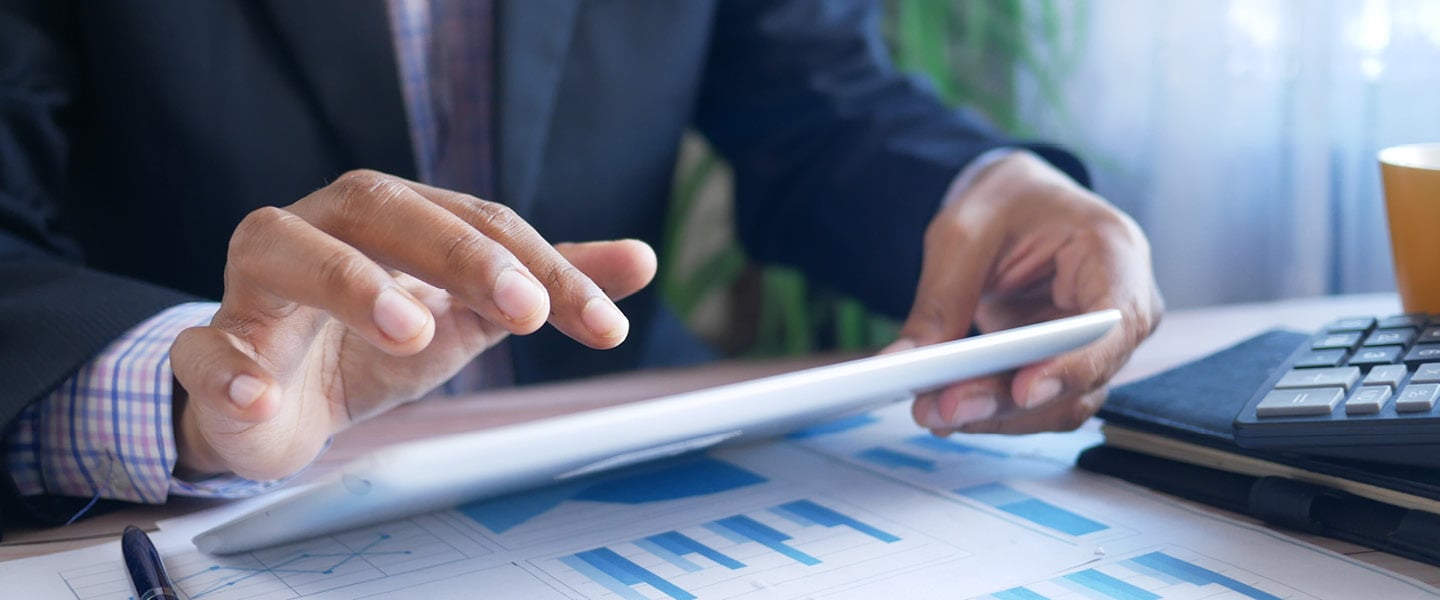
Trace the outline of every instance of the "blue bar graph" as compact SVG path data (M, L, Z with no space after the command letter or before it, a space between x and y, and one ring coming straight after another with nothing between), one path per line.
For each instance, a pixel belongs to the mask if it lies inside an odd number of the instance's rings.
M573 555L566 558L574 558L593 569L586 569L579 567L571 560L566 563L583 572L612 591L626 598L645 598L629 586L643 583L647 584L676 600L694 600L696 596L671 583L662 577L638 565L607 548L598 548Z
M933 472L937 469L934 461L883 447L872 447L857 454L858 458L892 469L909 468L927 472Z
M1010 458L1007 454L958 442L949 438L941 438L930 435L918 435L910 437L905 441L909 444L936 452L956 454L978 454L995 458Z
M680 557L690 554L697 554L729 569L735 569L744 568L744 564L709 547L679 532L673 531L649 537L644 540Z
M815 503L808 500L799 500L776 507L773 511L804 526L806 522L827 527L833 527L843 525L881 541L887 543L899 541L899 537Z
M608 573L576 555L571 555L559 559L565 564L589 579L597 583L626 600L648 600L645 595L641 594Z
M673 530L630 541L633 546L602 547L562 557L557 560L571 569L557 575L564 579L587 579L626 599L645 597L656 592L638 586L647 585L673 599L694 598L686 587L703 586L713 594L715 582L743 576L748 568L771 569L787 560L807 566L821 565L826 559L839 561L833 566L842 567L857 559L856 549L865 544L878 542L887 544L902 541L900 537L864 521L810 500L801 499L769 507L766 511L735 515L694 525L685 531Z
M820 564L820 560L784 543L792 537L744 515L736 515L708 523L707 526L732 539L753 541L805 565L813 565Z
M702 566L686 558L683 554L677 553L668 548L657 543L651 537L633 542L640 548L658 557L688 573L698 572L704 570Z
M1112 598L1116 600L1159 600L1161 596L1096 570L1091 569L1064 576L1065 579L1100 593L1106 598Z
M712 495L765 483L765 477L728 462L702 455L635 467L581 482L562 484L507 496L468 503L456 507L457 511L495 533L505 533L568 502L580 501L601 503L637 505Z
M1140 566L1147 567L1197 586L1216 584L1256 600L1279 600L1278 596L1272 595L1219 573L1169 555L1162 552L1155 552L1133 558L1128 561Z
M1025 588L1021 587L1002 591L990 595L997 600L1050 600L1042 595Z
M972 487L957 489L957 493L1039 525L1077 537L1105 530L1110 527L1023 493L1001 483L990 483Z
M1185 598L1208 597L1222 590L1214 588L1203 590L1195 589L1214 586L1253 600L1280 600L1280 597L1266 592L1228 576L1165 552L1158 551L1123 560L1106 567L1108 573L1095 569L1082 570L1051 580L1049 588L1059 587L1084 594L1088 597L1115 600L1156 600L1164 598ZM991 594L991 597L1001 600L1049 600L1049 596L1034 590L1047 586L1031 583L1029 587L1018 587Z

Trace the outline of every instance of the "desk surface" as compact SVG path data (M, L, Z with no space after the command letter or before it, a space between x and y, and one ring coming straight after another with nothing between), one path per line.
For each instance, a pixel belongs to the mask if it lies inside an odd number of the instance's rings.
M379 446L423 437L496 426L700 388L792 370L844 358L831 356L782 361L731 361L694 369L640 372L571 383L527 387L450 400L421 402L408 405L338 435L328 454L302 477L311 478ZM1397 313L1399 304L1391 294L1309 299L1172 311L1116 378L1117 383L1132 381L1220 349L1266 329L1281 326L1310 331L1339 316ZM178 499L163 507L137 507L87 520L65 529L12 533L0 548L0 561L45 554L97 543L117 536L123 522L145 522L214 505L216 501ZM1440 585L1440 569L1336 540L1295 534L1309 542L1409 575L1433 585Z

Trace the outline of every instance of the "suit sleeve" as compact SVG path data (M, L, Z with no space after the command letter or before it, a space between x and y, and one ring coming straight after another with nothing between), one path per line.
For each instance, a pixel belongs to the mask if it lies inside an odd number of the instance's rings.
M719 3L697 120L701 131L732 164L736 178L737 226L741 241L755 260L798 267L816 280L856 296L878 310L899 318L908 313L919 277L923 233L953 179L970 160L1001 146L1031 149L1085 185L1085 168L1071 155L1055 147L1008 139L971 115L946 107L927 87L895 70L880 32L881 3L868 0L727 0Z
M168 307L191 299L183 294L85 268L79 258L75 244L64 235L60 205L67 155L64 117L74 98L65 54L56 42L64 38L64 2L38 2L30 4L7 0L0 2L0 382L0 426L7 428L22 408L44 396L108 344L136 324ZM8 473L0 473L0 524L13 519L17 504Z

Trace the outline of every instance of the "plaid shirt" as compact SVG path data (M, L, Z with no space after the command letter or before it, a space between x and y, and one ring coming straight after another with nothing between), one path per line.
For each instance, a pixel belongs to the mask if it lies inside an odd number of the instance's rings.
M222 477L196 482L184 481L171 476L177 460L171 406L173 377L167 352L181 329L208 324L218 303L189 303L166 310L131 329L47 397L23 409L6 434L6 463L18 489L24 495L54 494L162 504L169 494L222 497L253 495L280 484ZM493 2L471 0L387 0L392 34L420 180L485 196L491 195L489 116L493 45ZM482 374L461 372L468 388L479 378L489 376L488 385L502 384L509 367L504 352L490 351L503 360L479 361L498 364L498 370L487 365Z

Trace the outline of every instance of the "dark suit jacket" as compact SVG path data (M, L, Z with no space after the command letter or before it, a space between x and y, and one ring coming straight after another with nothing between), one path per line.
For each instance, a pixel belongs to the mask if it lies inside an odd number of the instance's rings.
M0 309L0 424L59 383L121 332L169 305L195 297L218 298L227 239L237 221L259 206L289 204L349 169L363 167L414 178L415 169L383 0L0 0ZM879 2L860 0L498 0L497 200L512 206L551 241L634 237L658 245L678 144L685 129L696 126L730 161L736 171L738 232L752 259L799 266L812 277L898 316L908 309L919 270L922 232L950 181L968 160L1007 142L893 70L878 30ZM514 341L515 363L520 383L634 368L663 348L650 327L658 297L647 291L623 303L633 322L631 341L614 351L590 351L550 330ZM1084 173L1070 156L1041 146L1039 152L1079 178Z

